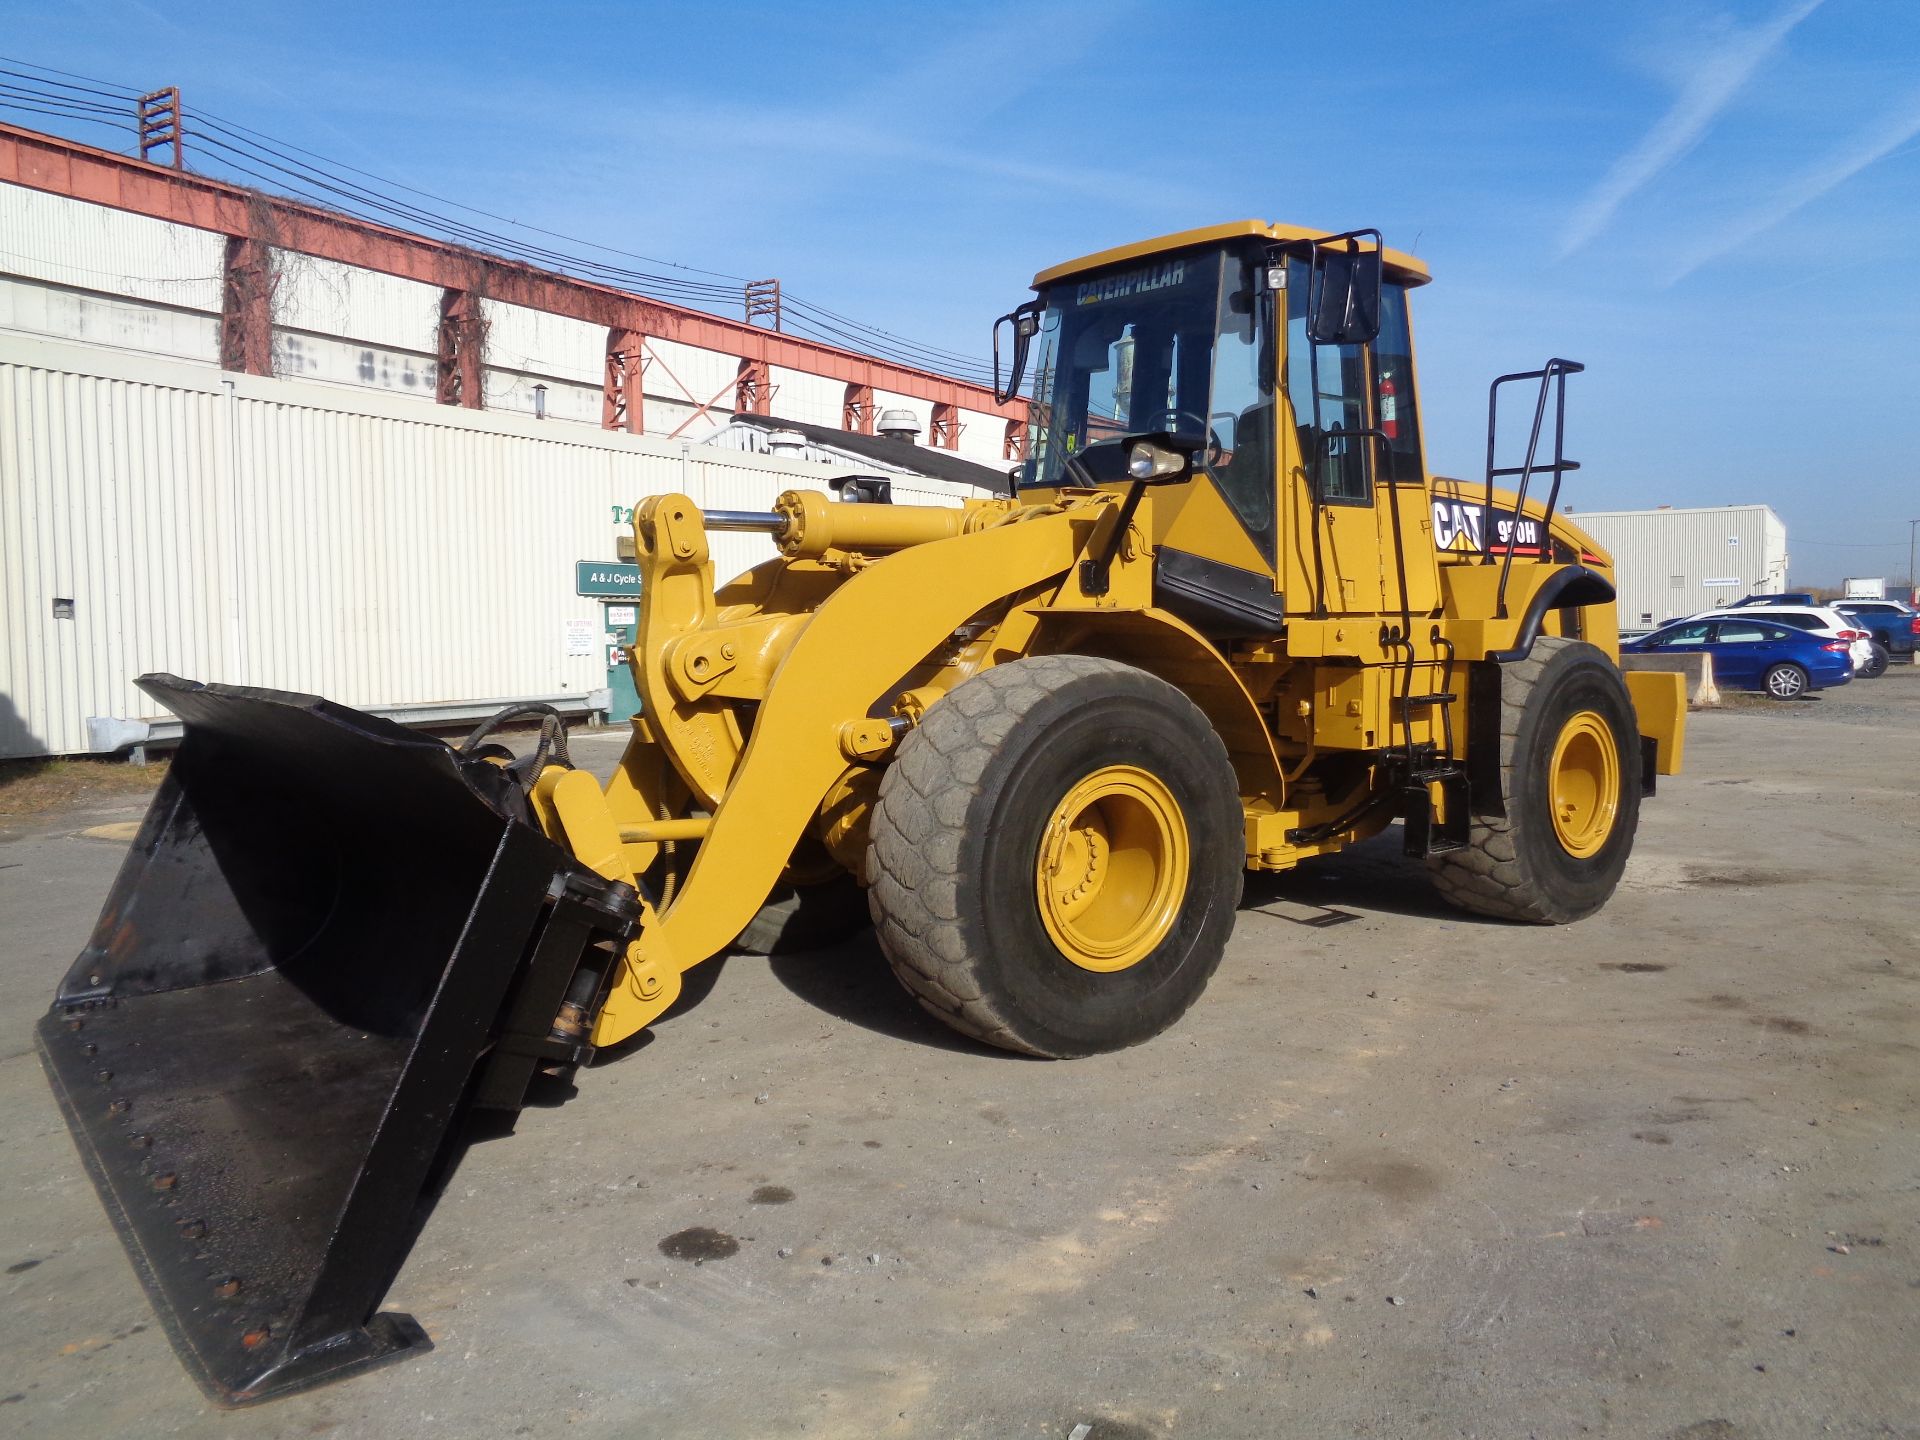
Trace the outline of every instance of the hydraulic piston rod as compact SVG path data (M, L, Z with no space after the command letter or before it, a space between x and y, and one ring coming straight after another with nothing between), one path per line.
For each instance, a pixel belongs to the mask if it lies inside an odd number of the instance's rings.
M790 524L788 516L772 511L707 510L703 512L706 529L713 531L779 534Z

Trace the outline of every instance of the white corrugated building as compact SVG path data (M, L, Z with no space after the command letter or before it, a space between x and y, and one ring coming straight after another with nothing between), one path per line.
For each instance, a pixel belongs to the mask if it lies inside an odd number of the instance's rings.
M1786 525L1765 503L1734 506L1579 512L1569 516L1608 551L1614 560L1620 625L1624 632L1645 631L1667 621L1733 602L1750 593L1780 593L1786 586L1788 561Z
M575 562L610 560L631 530L631 506L644 495L678 490L708 508L763 509L785 488L823 488L836 470L802 457L784 458L411 401L381 392L222 372L211 367L0 333L0 758L111 750L140 736L106 722L165 719L132 682L144 671L317 693L352 706L421 719L474 717L510 700L541 699L575 712L605 708L593 698L611 684L605 602L574 593ZM775 554L766 536L715 534L716 575L723 579ZM978 489L915 476L895 486L900 502L951 503Z

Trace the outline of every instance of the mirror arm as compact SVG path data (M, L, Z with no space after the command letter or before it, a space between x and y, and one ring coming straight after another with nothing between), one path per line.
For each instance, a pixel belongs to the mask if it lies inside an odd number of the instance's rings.
M1081 562L1080 573L1081 588L1089 596L1103 596L1108 593L1111 567L1124 541L1149 481L1138 479L1132 481L1120 507L1113 527L1098 556L1085 559Z
M993 331L994 392L996 403L1005 404L1016 397L1024 376L1031 338L1039 329L1040 302L1035 299L1024 302L995 322ZM1011 326L1013 351L1010 359L1009 374L1005 387L1001 385L1000 370L999 329L1004 323Z

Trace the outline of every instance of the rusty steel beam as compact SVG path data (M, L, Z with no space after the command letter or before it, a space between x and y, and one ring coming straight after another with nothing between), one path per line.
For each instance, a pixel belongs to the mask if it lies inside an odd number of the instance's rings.
M843 405L843 419L841 428L852 433L873 435L877 411L874 403L872 386L849 383L846 387Z
M603 392L602 428L633 434L644 434L644 405L643 374L645 359L645 336L636 331L615 326L607 331L606 368Z
M772 384L767 361L743 357L739 362L734 409L738 413L769 415L771 411L771 401L777 387Z
M1003 459L1010 461L1023 461L1027 458L1028 446L1028 425L1025 419L1010 419L1005 422L1003 445Z
M253 375L272 375L272 305L276 276L270 245L249 237L227 237L225 251L219 343L221 368Z
M478 410L484 408L484 371L487 324L480 298L473 291L449 289L442 294L437 342L437 400L443 404Z
M554 314L724 353L771 368L777 366L1010 418L1017 407L996 403L989 388L636 295L300 202L108 152L63 138L0 123L0 182L5 182L289 250Z
M958 408L950 404L935 401L932 407L929 440L936 447L957 451L960 434L964 427L959 418Z

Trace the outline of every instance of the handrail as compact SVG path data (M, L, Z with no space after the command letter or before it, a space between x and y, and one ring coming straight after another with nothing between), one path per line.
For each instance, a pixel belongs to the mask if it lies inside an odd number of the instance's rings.
M1514 504L1514 522L1516 529L1524 514L1524 507L1532 477L1537 472L1551 472L1553 477L1542 520L1543 534L1538 558L1551 560L1551 547L1547 536L1565 473L1580 469L1578 462L1566 459L1564 452L1565 386L1567 376L1584 372L1584 364L1557 357L1549 359L1540 370L1499 375L1490 385L1484 515L1487 528L1485 564L1493 564L1494 482L1497 476L1519 475L1520 481ZM1525 460L1519 467L1497 467L1496 462L1499 392L1504 385L1524 381L1538 381L1538 389ZM1555 398L1555 422L1552 464L1537 464L1550 386ZM1506 595L1515 546L1509 541L1505 548L1496 595L1495 618L1507 618Z

